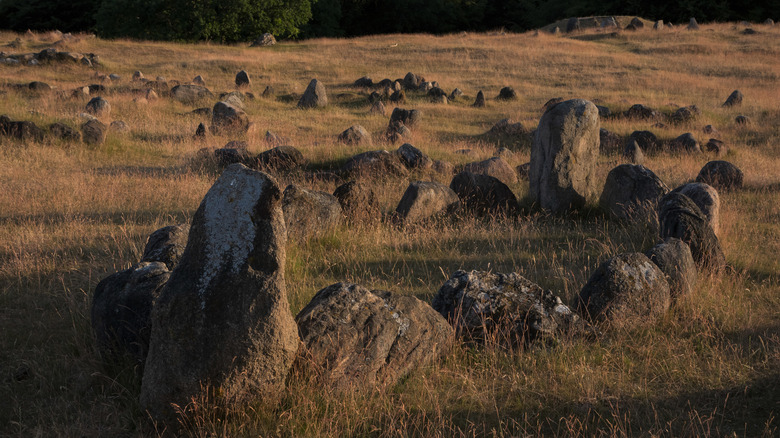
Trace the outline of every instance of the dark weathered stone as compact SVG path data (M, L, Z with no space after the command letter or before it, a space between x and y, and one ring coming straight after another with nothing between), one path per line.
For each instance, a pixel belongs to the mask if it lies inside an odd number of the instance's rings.
M460 198L463 209L478 215L513 215L518 211L519 207L516 197L506 184L494 177L488 175L474 174L470 172L461 172L452 179L450 186Z
M719 195L716 189L706 183L695 182L682 185L674 189L673 192L680 193L690 198L697 206L706 217L708 222L717 236L719 233L719 212L720 202Z
M724 142L720 140L711 137L705 146L706 152L714 153L716 157L720 157L724 156L728 152L728 148Z
M418 110L412 109L413 110L408 110L400 108L395 108L392 113L390 118L390 122L391 126L394 122L401 122L405 126L409 127L413 127L420 121L422 117L422 113Z
M66 141L77 142L81 141L82 136L80 132L73 128L67 125L62 123L56 122L49 126L49 132L55 137L61 140Z
M505 184L508 185L517 183L517 175L514 169L501 157L493 157L486 160L466 164L463 169L466 172L470 172L476 174L488 175L496 178Z
M214 150L214 155L220 165L226 167L230 165L238 163L243 164L248 164L251 160L251 155L245 147L241 147L237 148L233 147L225 147Z
M517 345L531 342L538 339L542 341L555 342L570 336L585 334L590 331L588 325L556 296L550 291L544 289L516 273L505 274L480 271L468 271L457 270L439 290L432 300L432 307L439 312L455 327L458 334L479 341L491 341L500 344Z
M108 101L99 96L93 98L87 103L86 107L86 111L90 114L100 117L109 115L111 111L111 107Z
M586 199L594 194L597 189L596 184L595 166L599 155L599 119L597 110L594 104L586 100L576 99L559 103L550 109L542 116L532 144L530 178L530 194L544 209L559 213L584 206Z
M699 30L699 26L695 18L693 17L691 17L689 21L689 23L687 27L688 30Z
M599 137L600 145L599 149L601 154L613 154L620 153L625 141L622 137L607 130L603 128L600 128L599 133Z
M316 79L312 79L297 104L298 108L314 108L327 106L328 102L327 94L324 85Z
M486 105L485 96L484 98L484 94L481 89L477 94L475 100L475 102L471 105L474 107L479 107L477 108L485 107Z
M513 88L508 86L507 87L503 87L496 98L498 100L513 100L517 99L517 94Z
M424 81L424 78L415 74L411 72L408 72L403 79L402 84L405 89L410 90L417 90L422 82Z
M322 234L340 225L342 221L342 209L337 198L329 193L307 189L291 184L284 191L282 205L289 238L299 241L304 241Z
M251 81L249 75L246 71L242 70L237 73L235 79L235 85L238 87L247 87L251 85Z
M673 300L679 297L689 295L695 290L698 279L698 273L689 246L681 240L676 238L667 238L663 242L656 245L646 253L647 257L656 264L666 277L669 284L671 297Z
M359 181L353 180L341 185L335 189L334 194L341 206L344 215L350 223L365 223L372 222L379 219L380 215L379 206L373 188L369 184Z
M738 90L734 90L728 97L726 101L724 102L723 106L726 107L740 106L742 103L744 95Z
M213 93L204 86L184 84L185 85L177 85L171 89L171 96L178 101L184 104L193 104L205 99L213 98Z
M706 163L700 171L695 181L708 184L719 190L725 190L738 189L742 187L744 178L743 173L737 166L727 161L716 160Z
M101 145L105 142L106 136L107 126L98 120L94 119L95 120L90 120L83 124L81 128L83 141L90 145Z
M141 260L141 262L160 262L165 264L168 269L172 271L178 263L184 251L186 245L189 232L189 226L185 224L179 224L161 228L152 233L147 240Z
M212 112L212 120L211 129L213 134L240 134L248 131L249 127L249 120L247 115L243 110L238 107L226 102L219 102L214 105Z
M353 84L354 87L368 88L372 87L374 85L373 81L370 77L366 76L363 76L355 81Z
M342 172L345 174L360 177L385 178L389 176L404 176L408 174L408 170L401 162L398 156L385 150L379 150L375 151L370 151L358 154L348 159L342 167Z
M281 192L274 178L264 173L250 170L241 165L233 165L226 169L206 195L193 218L187 245L178 265L158 298L153 310L151 340L142 383L140 401L142 407L157 421L174 422L177 413L175 406L185 407L194 398L207 397L217 403L233 403L259 399L272 400L284 388L285 380L298 348L299 338L286 296L284 278L286 231L281 205Z
M671 152L684 153L701 153L701 149L699 143L691 133L685 133L670 141L669 144L669 149Z
M641 165L645 162L645 157L643 151L635 139L629 143L626 144L623 154L623 157L628 160L632 164Z
M663 272L646 255L639 253L626 253L612 257L600 265L592 275L578 296L577 309L591 321L617 328L630 328L654 323L668 311L671 302L670 287Z
M358 285L345 283L337 283L319 291L312 300L296 317L307 358L320 379L336 387L352 391L356 388L391 385L418 367L431 361L447 350L452 338L452 329L438 313L425 303L414 297L400 295L378 290L370 291Z
M694 105L691 106L678 108L675 112L671 114L670 119L673 123L680 124L688 123L694 121L699 113L698 108Z
M126 270L115 273L105 278L96 286L91 309L91 324L96 338L98 350L104 360L110 363L119 363L128 359L142 367L147 356L151 329L150 315L155 301L171 275L165 264L160 262L142 262Z
M256 158L257 166L264 169L270 169L278 171L286 171L303 166L305 164L305 160L301 152L297 149L291 146L279 146L260 153Z
M409 185L403 195L396 209L396 213L401 221L407 224L421 222L453 211L459 206L459 199L457 194L450 188L438 182L416 181Z
M371 142L371 138L369 133L360 125L355 124L341 133L337 137L339 141L345 144L352 145L359 145L369 143Z
M657 138L652 132L648 131L634 131L630 135L626 141L626 144L630 144L630 143L635 141L644 152L656 153L660 151L661 147L660 143Z
M275 45L277 43L276 39L273 34L269 33L264 33L256 39L250 44L250 47L267 47Z
M625 111L624 115L626 118L643 120L656 118L657 114L655 110L644 105L640 104L635 104Z
M725 260L719 240L704 214L690 198L678 192L673 192L666 195L659 204L660 238L674 237L680 239L689 245L694 260L700 271L719 273L725 268Z
M433 162L427 155L409 143L405 143L400 147L396 151L402 163L409 169L427 169L431 167Z
M744 115L739 115L735 117L735 123L738 125L746 125L750 124L750 118Z
M659 201L669 190L667 186L650 170L641 165L623 164L612 169L607 176L605 184L599 202L601 208L608 212L617 219L655 222L656 209Z

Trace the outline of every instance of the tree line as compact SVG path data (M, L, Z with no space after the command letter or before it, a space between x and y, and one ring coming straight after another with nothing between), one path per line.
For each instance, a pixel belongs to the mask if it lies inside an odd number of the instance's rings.
M187 41L208 40L222 42L248 41L267 31L280 38L343 37L382 33L402 33L421 32L439 34L463 31L482 31L502 28L511 31L534 29L566 17L600 15L634 15L671 22L686 22L693 16L700 22L746 20L760 23L767 18L780 19L780 1L774 0L660 0L653 2L640 0L313 0L0 0L0 28L18 31L59 29L64 32L90 31L106 38L124 37L141 39Z

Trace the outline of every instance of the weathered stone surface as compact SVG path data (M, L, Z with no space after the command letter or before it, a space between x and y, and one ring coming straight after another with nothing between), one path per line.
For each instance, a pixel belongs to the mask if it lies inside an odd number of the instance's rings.
M111 111L111 107L108 101L103 98L99 96L93 98L87 103L86 107L86 111L90 114L100 117L109 115Z
M470 172L476 174L488 175L496 178L505 184L508 185L517 183L517 175L514 169L501 157L493 157L486 160L466 164L463 170L466 172Z
M502 119L492 126L488 133L494 135L507 135L514 136L527 134L528 130L523 126L521 122L514 122L509 119Z
M434 160L432 164L431 169L440 174L447 177L451 177L455 173L455 169L454 165L446 161L440 160Z
M427 155L409 143L405 143L397 149L397 153L402 163L409 169L427 169L432 167L433 162Z
M195 85L205 87L206 85L205 79L201 76L203 75L198 75L194 77L191 82Z
M734 90L728 97L726 101L724 102L723 106L726 107L740 106L742 103L744 97L740 90Z
M517 99L517 94L513 88L509 86L506 86L501 89L497 97L495 98L498 100L513 100Z
M751 120L750 118L744 115L739 115L735 117L735 123L738 125L746 125L750 124Z
M384 104L381 100L378 100L374 101L369 112L373 114L378 114L384 116L386 115L386 108Z
M27 87L30 92L40 95L50 94L53 88L47 83L40 81L34 81L29 83Z
M671 152L684 153L701 153L701 149L699 143L691 133L685 133L670 141L669 144L669 149Z
M88 121L82 125L81 129L82 131L82 137L84 142L90 145L101 145L105 142L106 136L107 126L101 122L95 119Z
M245 165L251 162L251 156L246 147L224 147L215 150L214 155L218 163L222 166L226 167L233 164L240 163Z
M563 212L584 206L586 199L594 194L597 189L596 184L595 166L599 153L599 121L598 112L594 104L586 100L576 99L559 103L551 108L542 116L532 144L530 178L530 195L545 209L555 212Z
M343 143L350 145L358 145L370 143L371 139L370 135L366 129L361 126L356 124L347 129L338 135L338 140Z
M286 232L281 205L281 192L274 178L264 173L250 170L241 165L233 165L226 169L206 195L193 218L187 245L179 263L159 297L152 312L151 341L141 388L140 404L155 420L170 421L176 417L174 405L184 407L194 398L207 395L213 400L231 403L276 397L283 387L299 343L297 329L286 297L284 276Z
M629 143L626 144L623 154L623 157L628 160L632 164L641 165L645 162L645 157L643 151L635 139Z
M326 192L311 190L291 184L284 191L282 205L289 238L299 241L305 241L312 237L318 236L340 225L342 221L342 209L336 197Z
M699 30L699 26L695 18L693 17L691 17L689 21L689 23L687 27L688 30Z
M626 141L626 144L630 144L630 143L635 141L644 152L648 152L653 153L661 151L661 146L656 136L652 132L648 131L634 131L630 135Z
M215 134L237 134L247 132L249 128L249 120L247 114L240 108L226 102L217 102L212 109L212 118L211 131Z
M235 79L235 85L238 87L248 87L251 85L251 81L249 75L246 71L242 70L236 74Z
M341 206L344 215L349 222L355 224L372 222L380 218L380 213L378 201L371 185L364 182L353 180L341 185L335 189L334 194Z
M471 105L474 107L481 108L486 106L486 102L485 99L484 94L481 89L477 94L475 100L475 102Z
M250 47L266 47L275 45L277 42L274 36L270 33L264 33L259 37L251 43Z
M81 141L82 136L80 132L73 128L67 125L62 123L56 122L49 126L49 131L54 137L64 141L68 141L77 142Z
M544 289L516 273L505 274L480 271L469 271L457 270L439 290L432 302L433 308L442 314L455 328L459 335L468 337L479 341L492 341L501 344L522 344L536 340L556 342L570 336L584 334L589 331L588 325L556 296L550 291Z
M373 87L374 84L372 79L371 78L367 76L363 76L355 81L353 84L354 87L367 88Z
M600 153L605 154L619 153L624 144L624 140L621 136L611 132L601 127L599 131L600 149Z
M422 117L422 113L418 110L414 109L410 110L399 108L395 108L391 114L390 125L399 122L408 127L413 127L420 121Z
M728 148L724 142L720 140L714 138L710 138L708 142L706 143L705 147L706 151L715 154L716 157L720 157L724 156L728 152Z
M161 228L152 233L147 240L141 260L141 262L160 262L165 264L168 270L173 270L178 263L184 251L186 245L190 227L186 224L179 224Z
M448 98L450 102L451 101L454 101L461 97L463 94L462 90L459 88L455 88L450 94Z
M301 152L297 149L291 146L279 146L260 153L256 158L257 166L264 169L270 169L278 171L286 171L303 166L305 164L305 160Z
M694 182L682 185L674 189L673 192L678 192L690 198L697 206L706 217L708 222L717 236L719 233L719 210L720 204L719 195L716 189L705 183Z
M339 388L352 390L356 387L371 387L375 385L391 385L415 369L431 361L447 350L452 338L452 329L438 313L429 306L416 298L378 290L370 291L358 285L346 283L337 283L319 291L308 305L297 315L296 319L307 356L318 372L321 379Z
M657 114L655 110L644 105L640 104L634 104L630 108L623 113L626 118L633 119L643 120L656 118Z
M617 328L630 328L654 323L668 311L671 302L670 287L663 272L646 255L639 253L626 253L612 257L600 265L592 275L578 296L577 309L591 321Z
M506 184L494 177L487 175L475 174L463 171L456 175L451 182L450 186L460 198L463 209L478 215L513 215L518 211L519 207L516 197Z
M120 363L128 359L142 367L147 356L151 326L150 315L155 302L171 273L162 262L142 262L126 270L115 273L101 280L96 287L91 308L91 325L96 338L98 350L104 361Z
M676 238L667 238L663 242L656 245L646 253L647 257L656 264L666 277L669 284L671 297L673 300L682 296L689 295L695 290L698 279L698 273L689 246L681 240Z
M379 150L360 153L348 159L342 167L342 173L358 177L384 178L390 176L404 176L408 174L408 170L401 162L398 156L385 150Z
M454 211L459 206L459 199L457 194L450 188L438 182L416 181L409 185L403 195L396 209L396 213L401 221L406 224L416 223Z
M411 72L408 72L403 79L402 82L403 87L408 90L417 90L422 82L424 82L424 78L415 74Z
M612 169L607 176L605 184L599 201L600 207L616 218L624 220L650 220L654 222L658 202L670 189L650 170L641 165L623 164Z
M120 133L126 133L130 131L130 128L127 123L121 120L113 120L109 125L109 130L113 132Z
M300 108L307 108L324 107L329 103L324 85L316 79L312 79L300 99L297 105Z
M700 171L695 181L708 184L719 190L723 190L738 189L742 187L744 178L743 173L737 166L727 161L717 160L706 163Z
M171 96L178 101L184 104L193 104L205 99L209 99L214 97L213 93L204 86L184 84L182 85L177 85L171 89Z
M674 237L680 239L689 245L694 260L699 270L719 274L725 267L725 258L717 236L709 224L705 215L691 199L679 192L673 192L666 195L659 204L660 238Z

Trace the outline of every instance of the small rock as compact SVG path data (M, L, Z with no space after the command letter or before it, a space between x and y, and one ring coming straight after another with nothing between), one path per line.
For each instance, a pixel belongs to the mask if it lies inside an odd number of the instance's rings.
M449 100L451 101L455 101L456 100L463 95L463 93L459 88L455 88L451 93L449 96Z
M316 79L312 79L304 93L297 104L298 108L308 108L323 107L328 104L328 100L324 85Z
M112 121L109 126L109 130L114 131L112 132L124 133L129 132L130 129L126 122L119 120L115 121Z
M175 268L182 256L186 245L189 232L189 226L185 224L178 224L161 228L153 232L147 239L142 257L140 262L163 262L170 272Z
M182 84L184 85L177 85L171 89L171 96L178 101L184 104L194 104L205 99L210 99L214 97L213 93L205 87L197 85Z
M475 101L472 105L472 106L480 108L485 107L486 103L485 100L484 93L480 90L477 94Z
M705 216L708 223L717 236L719 233L719 210L720 204L719 195L716 189L708 184L697 182L685 184L674 189L673 192L683 194L692 200Z
M105 124L95 119L86 122L81 126L83 140L86 144L93 145L102 145L105 141L107 128Z
M417 223L446 214L455 210L459 204L459 199L457 194L450 188L437 182L416 181L409 185L403 195L395 211L401 221L406 224Z
M714 153L716 157L721 157L727 154L728 149L726 145L723 141L714 138L710 138L706 145L705 144L705 149L709 152Z
M508 186L496 178L488 175L475 174L465 171L456 175L452 180L450 186L458 195L464 209L478 215L491 215L496 214L510 216L516 213L519 208L517 199Z
M409 143L406 143L398 148L397 152L403 164L409 169L429 169L432 165L432 160L424 153Z
M256 162L259 167L263 169L269 169L279 171L288 171L303 166L305 162L303 155L299 150L291 146L278 146L259 154L256 158Z
M603 191L600 197L599 206L616 218L629 221L655 222L655 212L660 200L670 189L650 170L641 165L623 164L612 169L607 176Z
M384 103L380 100L376 100L378 101L374 101L370 110L370 113L374 114L378 114L384 116L386 115L386 109Z
M249 75L246 71L242 70L236 74L235 79L235 85L240 88L243 87L248 87L251 85L251 81Z
M137 82L142 80L145 79L145 78L142 72L140 71L135 71L132 76L132 81Z
M512 167L501 157L494 157L482 161L469 163L464 166L464 171L479 174L493 176L505 184L508 185L517 183L517 175Z
M86 107L86 111L90 114L94 115L98 117L108 116L111 111L111 107L109 103L100 96L93 98L87 103Z
M241 109L235 106L225 102L217 102L212 109L212 117L211 130L215 135L235 133L238 134L247 132L249 128L249 120L247 114Z
M372 222L379 219L380 215L379 206L374 192L370 184L363 182L353 180L341 185L335 189L333 194L338 200L342 208L343 213L349 222L355 224Z
M275 45L277 42L274 36L270 33L264 33L254 41L252 43L249 47L266 47Z
M740 189L743 184L743 172L735 165L727 161L716 160L709 162L702 167L695 181L708 184L719 190L723 190Z
M628 143L627 143L624 149L623 156L627 160L632 164L639 165L644 164L645 158L644 153L639 145L636 140L634 140Z
M644 105L640 104L635 104L623 113L626 118L633 119L644 120L656 118L657 114L655 110Z
M503 87L496 98L498 100L515 100L517 99L517 95L515 91L512 87L506 86L508 87Z
M600 153L604 154L619 153L624 144L624 139L620 136L609 131L603 128L600 128L599 133L599 147ZM634 163L637 164L642 164L640 163Z
M698 280L698 273L689 246L681 240L676 238L667 238L663 242L656 245L646 253L647 257L659 267L666 277L670 290L670 295L672 300L684 296L692 294L696 287Z
M750 122L750 118L746 116L742 115L738 115L735 119L735 123L738 125L748 125Z
M378 150L376 151L370 151L358 154L350 158L342 167L342 173L356 177L382 178L393 177L406 176L408 172L407 168L402 164L398 156L385 150Z
M73 128L69 126L62 123L57 122L52 124L49 128L49 132L55 137L61 140L71 142L76 142L81 141L82 136L80 132Z
M206 86L206 83L204 79L201 75L197 75L197 76L193 78L192 82L195 86L196 85L204 87Z
M674 237L682 240L689 245L694 260L700 271L707 271L719 274L725 267L725 260L719 240L704 214L691 199L679 192L673 192L666 195L659 204L660 238Z
M643 151L654 153L661 151L660 143L657 138L652 132L648 131L635 131L627 138L626 144L630 144L635 141Z
M353 84L354 87L369 88L373 86L374 85L373 81L370 77L366 76L363 76L355 81Z
M371 139L370 134L360 125L354 125L344 131L337 137L339 142L349 145L354 145L371 144Z
M687 27L688 30L699 30L699 26L695 18L693 17L691 17L689 23Z
M669 144L669 151L677 153L701 153L701 149L699 143L691 133L685 133L670 141Z
M728 97L722 106L727 107L740 106L743 101L743 94L738 90L734 90Z

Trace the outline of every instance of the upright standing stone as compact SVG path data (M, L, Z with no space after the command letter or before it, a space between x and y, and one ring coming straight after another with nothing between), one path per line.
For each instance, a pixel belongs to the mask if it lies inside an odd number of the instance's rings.
M246 71L242 70L236 74L235 81L236 86L239 87L249 87L251 83L249 75Z
M323 107L328 104L328 100L324 85L316 79L312 79L297 105L300 108L308 108Z
M174 405L184 408L194 398L204 397L229 403L252 399L274 397L282 388L298 347L297 329L286 297L284 276L286 231L281 205L281 192L274 178L264 173L253 171L239 164L229 166L208 192L194 216L186 248L179 263L159 297L152 312L151 342L141 389L141 405L157 420L171 420L175 413Z
M542 208L556 212L562 212L583 206L587 198L596 192L595 165L599 155L600 129L598 110L592 102L580 99L575 99L562 102L552 107L542 116L532 143L530 177L530 195L540 203Z

